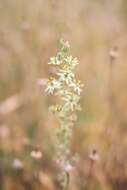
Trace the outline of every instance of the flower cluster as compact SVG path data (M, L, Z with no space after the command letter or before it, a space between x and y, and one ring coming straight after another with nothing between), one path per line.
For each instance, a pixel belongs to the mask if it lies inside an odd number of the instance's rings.
M60 81L56 80L56 79L52 77L48 79L46 91L48 94L53 94L54 91L60 89L61 88L61 84Z
M81 108L79 103L83 85L80 81L76 79L74 72L74 68L78 65L78 60L69 55L69 51L70 47L69 43L62 40L60 40L60 49L56 56L51 58L48 64L55 66L57 70L55 74L55 76L49 78L47 84L46 89L45 91L49 94L53 94L61 99L61 103L60 105L58 104L50 106L50 109L52 112L57 118L60 125L56 133L56 141L57 148L56 146L57 154L57 161L62 170L66 171L69 165L69 169L71 168L70 149L69 147L72 134L73 127L76 120L77 119L76 112L80 110Z

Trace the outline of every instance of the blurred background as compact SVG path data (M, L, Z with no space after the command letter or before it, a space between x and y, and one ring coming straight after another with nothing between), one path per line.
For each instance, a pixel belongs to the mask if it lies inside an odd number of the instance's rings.
M44 89L37 85L39 78L47 78L51 73L51 69L47 64L50 57L55 55L57 51L58 40L62 37L63 39L68 40L71 46L71 54L79 59L80 63L75 71L78 78L82 80L84 87L81 99L81 104L83 109L78 115L77 127L74 132L71 146L72 154L78 152L79 158L71 174L69 190L127 190L127 66L126 62L127 56L127 0L66 0L62 1L52 0L0 0L0 190L55 190L60 189L58 179L57 167L54 162L54 133L58 123L48 109L50 97L45 94Z

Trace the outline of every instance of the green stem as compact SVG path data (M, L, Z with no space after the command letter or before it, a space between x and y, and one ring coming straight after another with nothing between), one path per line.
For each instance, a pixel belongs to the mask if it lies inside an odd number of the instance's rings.
M66 172L65 175L65 185L63 189L64 190L68 190L70 178L69 172Z

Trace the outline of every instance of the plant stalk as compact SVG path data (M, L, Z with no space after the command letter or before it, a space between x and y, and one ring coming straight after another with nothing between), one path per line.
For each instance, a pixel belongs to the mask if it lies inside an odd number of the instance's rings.
M69 172L65 172L65 185L63 189L64 190L68 190L69 186L70 177Z

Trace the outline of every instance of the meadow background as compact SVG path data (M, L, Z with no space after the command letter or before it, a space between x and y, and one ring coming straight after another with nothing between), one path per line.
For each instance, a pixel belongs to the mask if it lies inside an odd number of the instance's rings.
M57 51L58 40L62 37L63 39L68 40L71 46L71 52L73 56L78 58L80 63L75 71L78 79L79 77L84 84L84 89L82 95L81 102L83 110L78 115L77 127L73 135L71 150L73 154L77 152L79 154L79 158L75 168L71 174L70 190L127 190L127 65L126 61L127 57L127 0L66 0L62 1L54 0L0 0L0 190L55 190L60 189L57 178L57 167L54 162L53 158L54 152L54 131L59 126L54 117L48 110L50 99L45 93L43 88L40 88L37 84L38 79L48 77L52 72L47 64L51 56L54 56ZM111 68L110 55L111 50L115 45L118 49L118 55ZM39 160L35 160L30 156L31 152L36 149L42 153L42 158ZM92 150L96 150L98 159L91 168L90 156Z

